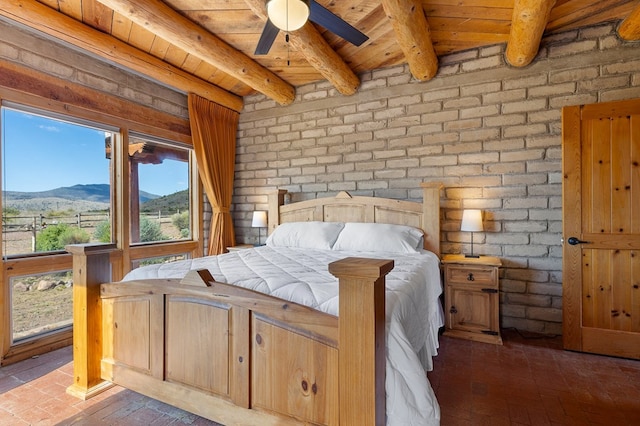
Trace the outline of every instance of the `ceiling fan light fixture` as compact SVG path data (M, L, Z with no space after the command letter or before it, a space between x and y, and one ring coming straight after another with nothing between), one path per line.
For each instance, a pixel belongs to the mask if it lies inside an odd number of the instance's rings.
M310 11L309 4L309 0L267 0L266 5L267 13L270 21L279 29L285 31L294 31L300 28L305 24L309 17Z

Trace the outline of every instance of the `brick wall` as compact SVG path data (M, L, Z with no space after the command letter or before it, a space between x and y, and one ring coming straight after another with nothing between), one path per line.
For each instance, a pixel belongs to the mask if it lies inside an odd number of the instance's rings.
M258 231L250 227L251 210L266 208L268 191L282 187L294 193L293 200L329 196L343 189L353 194L420 200L419 182L436 180L444 184L441 202L444 211L442 241L443 253L469 252L470 235L459 231L462 208L479 208L484 211L486 232L474 234L474 252L501 257L504 267L501 272L501 326L553 334L561 333L562 308L561 207L561 107L640 97L640 46L636 43L625 43L616 38L614 23L557 34L545 39L534 64L518 69L505 65L504 45L492 46L441 57L439 73L431 82L416 82L405 65L362 74L362 84L355 96L341 96L326 82L299 87L294 104L283 108L261 95L245 98L245 108L240 118L234 203L234 217L239 242L255 243Z

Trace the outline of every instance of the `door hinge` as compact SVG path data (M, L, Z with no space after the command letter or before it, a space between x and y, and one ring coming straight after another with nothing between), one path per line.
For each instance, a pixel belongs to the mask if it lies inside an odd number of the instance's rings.
M498 293L498 291L497 289L489 288L482 288L481 291L487 293Z

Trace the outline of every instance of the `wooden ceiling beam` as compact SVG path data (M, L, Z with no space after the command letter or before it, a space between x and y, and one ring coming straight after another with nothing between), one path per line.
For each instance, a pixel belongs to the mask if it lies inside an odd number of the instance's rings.
M429 27L421 1L417 0L383 0L382 4L385 12L393 27L398 42L408 63L411 73L415 78L421 81L429 80L436 75L438 68L438 59L431 38Z
M290 104L295 99L295 89L271 71L263 67L248 56L232 47L202 27L196 24L174 10L160 0L97 0L158 36L243 82L254 89L264 94L282 105Z
M308 22L303 27L291 33L290 42L294 48L304 56L307 61L343 95L353 95L357 90L360 84L360 79L344 61L338 53L333 50L312 23Z
M529 64L535 57L538 51L544 30L548 23L550 12L557 0L515 0L510 33L505 54L507 62L511 65L517 67L523 67Z
M338 53L333 50L314 25L308 20L301 28L290 33L289 41L296 51L300 52L308 63L312 66L343 95L351 95L355 93L360 84L360 80ZM264 0L244 0L255 14L265 22L268 18Z
M627 17L623 20L618 29L618 33L621 38L625 40L630 41L640 40L640 4L635 6L635 7Z
M0 3L0 15L50 36L68 43L84 50L147 76L169 86L185 92L192 92L236 111L241 111L243 107L243 98L230 93L219 87L202 80L131 46L109 35L100 32L80 22L34 0L20 0Z

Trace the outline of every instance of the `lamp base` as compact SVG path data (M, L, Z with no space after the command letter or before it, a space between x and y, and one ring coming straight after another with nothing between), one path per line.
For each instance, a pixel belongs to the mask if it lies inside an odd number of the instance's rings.
M463 255L466 257L464 258L478 258L481 256L479 255L467 254Z

